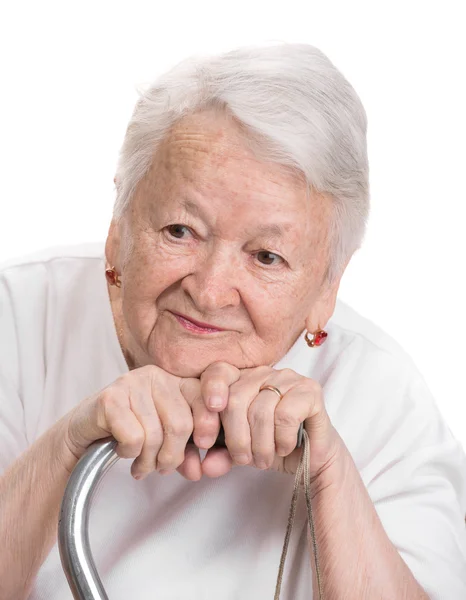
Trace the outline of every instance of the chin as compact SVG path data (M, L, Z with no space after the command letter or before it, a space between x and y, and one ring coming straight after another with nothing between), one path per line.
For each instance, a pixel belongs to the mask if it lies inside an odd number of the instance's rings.
M156 365L163 369L167 372L178 377L187 378L199 378L208 365L198 366L200 365L193 365L179 364L175 363L167 365L161 364Z
M176 376L186 378L199 378L209 365L220 359L195 356L173 356L166 353L162 356L155 356L152 363L169 373Z
M249 361L244 353L234 346L230 340L213 340L177 339L177 336L164 336L159 334L155 343L148 348L148 363L156 365L171 374L180 377L186 377L199 378L204 371L212 364L219 361L225 362L240 369L255 367L260 365L255 363L252 356Z

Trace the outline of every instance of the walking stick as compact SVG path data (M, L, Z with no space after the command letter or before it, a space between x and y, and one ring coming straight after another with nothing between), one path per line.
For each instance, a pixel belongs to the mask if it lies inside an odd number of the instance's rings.
M89 517L94 495L102 479L109 469L117 462L119 458L115 450L117 443L112 437L92 443L77 463L70 476L64 495L61 506L58 528L58 545L63 569L75 600L109 600L95 566L90 548L88 531ZM224 431L222 426L214 446L225 447ZM297 447L301 447L303 436L303 423L298 432ZM194 443L192 435L187 443Z

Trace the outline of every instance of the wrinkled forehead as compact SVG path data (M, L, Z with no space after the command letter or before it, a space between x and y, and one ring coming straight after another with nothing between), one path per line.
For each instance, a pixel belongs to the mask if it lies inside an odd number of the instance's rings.
M313 193L302 175L288 167L259 158L249 143L246 135L230 117L214 112L203 112L183 118L170 130L156 152L150 168L139 190L146 208L155 209L157 205L169 205L187 201L193 204L199 203L201 208L211 208L225 214L231 212L237 222L241 218L252 220L259 226L266 222L271 226L276 221L291 236L297 235L306 236L314 246L325 238L330 216L331 203L327 197Z
M203 177L207 185L216 179L229 184L232 177L236 177L236 182L246 187L256 185L281 188L286 192L295 191L299 194L304 192L307 186L302 175L295 170L276 163L272 163L260 157L259 145L234 118L221 112L211 110L197 113L184 117L171 128L160 145L152 163L154 170L164 170L166 176L173 177L178 175L188 181L196 182Z

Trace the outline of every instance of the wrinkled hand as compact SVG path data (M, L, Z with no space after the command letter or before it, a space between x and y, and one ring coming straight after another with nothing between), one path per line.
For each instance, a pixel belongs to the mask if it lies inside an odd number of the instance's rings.
M318 382L300 375L289 369L278 370L265 366L240 370L225 362L215 362L202 373L200 380L200 392L202 399L212 416L219 414L225 433L226 448L211 448L218 436L220 425L202 412L199 420L194 413L194 441L196 445L188 444L185 461L177 470L189 479L189 472L196 473L196 480L199 467L208 477L217 477L227 473L234 465L247 465L262 469L269 469L289 474L296 473L303 448L296 448L299 425L303 422L310 440L311 477L318 475L333 459L337 450L339 437L331 423L324 405L322 388ZM197 447L209 449L201 467ZM282 400L273 390L258 391L264 385L270 385L280 389ZM217 399L217 406L212 405L213 399Z

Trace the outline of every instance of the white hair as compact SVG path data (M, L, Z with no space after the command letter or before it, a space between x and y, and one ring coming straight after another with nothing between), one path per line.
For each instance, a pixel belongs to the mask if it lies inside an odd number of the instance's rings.
M137 186L150 167L157 147L176 122L185 115L213 106L224 107L238 121L253 143L259 140L261 157L296 170L304 176L309 188L330 197L333 205L332 219L327 237L329 244L329 256L324 281L330 285L342 274L353 253L362 245L369 213L369 190L366 134L367 120L364 108L356 92L342 74L320 50L310 45L282 43L277 45L245 47L216 56L190 58L181 62L141 92L129 123L121 150L116 173L117 193L114 209L114 219L119 220L129 204Z

